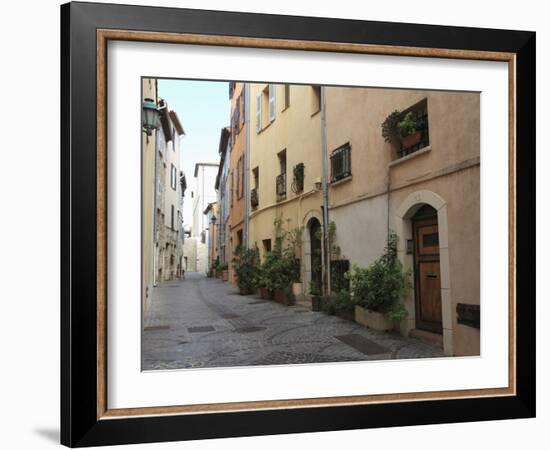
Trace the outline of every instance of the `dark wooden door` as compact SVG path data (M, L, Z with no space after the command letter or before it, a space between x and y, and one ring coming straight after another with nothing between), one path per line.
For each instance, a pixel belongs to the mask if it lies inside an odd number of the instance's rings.
M321 292L322 286L322 254L321 231L321 224L317 219L313 218L310 222L309 227L311 250L311 277L312 285L318 293Z
M441 283L440 278L440 268L439 247L437 215L430 217L420 217L413 219L413 224L415 247L415 281L416 290L415 294L416 302L416 328L438 333L442 333Z

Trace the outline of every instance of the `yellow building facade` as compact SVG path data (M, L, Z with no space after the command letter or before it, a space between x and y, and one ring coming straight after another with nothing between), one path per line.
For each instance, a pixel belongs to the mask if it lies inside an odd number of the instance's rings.
M322 269L316 259L321 252L311 251L322 245L319 231L322 225L322 196L321 192L322 172L321 101L320 88L308 85L287 85L252 83L250 87L250 145L248 171L250 191L249 236L249 247L257 246L262 258L269 251L275 248L277 236L274 224L278 219L285 231L301 230L300 244L295 257L300 258L301 284L298 294L308 293L313 282L320 285Z

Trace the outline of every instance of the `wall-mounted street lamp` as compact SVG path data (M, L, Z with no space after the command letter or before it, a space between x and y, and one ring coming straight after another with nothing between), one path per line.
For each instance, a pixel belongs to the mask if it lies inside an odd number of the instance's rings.
M317 178L314 184L315 190L320 191L321 191L322 187L322 182L320 178Z
M142 111L142 130L148 135L146 136L151 136L153 130L157 129L158 125L159 118L159 114L157 106L154 100L149 98L145 98L143 102Z

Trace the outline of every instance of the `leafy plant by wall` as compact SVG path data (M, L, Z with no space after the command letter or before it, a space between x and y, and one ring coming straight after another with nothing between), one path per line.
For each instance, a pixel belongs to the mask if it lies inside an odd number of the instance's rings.
M346 275L350 281L352 298L356 304L370 310L383 313L392 320L400 321L408 315L401 300L410 288L409 273L404 271L402 265L397 256L397 235L393 232L389 235L386 248L382 256L367 267L354 266Z

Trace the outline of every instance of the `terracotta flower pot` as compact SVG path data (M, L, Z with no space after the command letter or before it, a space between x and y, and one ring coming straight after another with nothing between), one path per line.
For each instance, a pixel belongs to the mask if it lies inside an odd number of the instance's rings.
M266 287L260 287L259 289L261 298L267 300L271 300L273 295L273 292L271 291Z
M401 138L401 145L402 149L407 149L416 145L420 142L421 138L421 133L420 131L416 131L416 132L409 135L403 138Z
M223 281L228 281L229 276L228 274L228 270L223 270L222 273L222 277Z
M288 294L285 290L280 289L276 289L274 292L274 300L279 303L288 306L295 304L295 300L293 295L292 294Z

